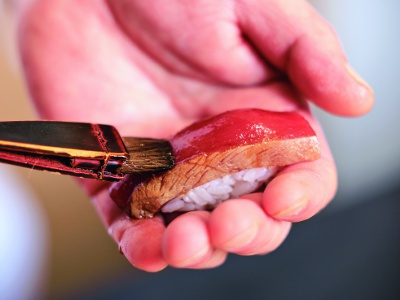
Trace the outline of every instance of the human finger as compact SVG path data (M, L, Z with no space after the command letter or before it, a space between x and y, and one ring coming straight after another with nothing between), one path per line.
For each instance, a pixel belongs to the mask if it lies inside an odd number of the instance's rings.
M285 0L271 1L263 1L241 1L238 10L240 18L239 22L245 33L259 50L274 66L288 74L289 78L302 94L322 108L334 114L349 116L356 116L366 113L371 109L374 100L372 89L355 72L348 64L339 42L333 30L315 11L307 2L302 0L294 1Z
M305 220L313 216L325 207L333 198L337 189L337 173L334 161L326 140L319 125L312 118L308 117L308 120L316 132L321 148L321 158L315 161L295 164L287 167L280 171L277 175L267 186L264 192L262 204L267 214L276 219L294 222Z
M244 255L264 254L275 250L283 241L289 232L291 226L289 222L285 222L274 219L266 215L259 203L262 196L260 194L250 197L258 197L256 201L248 199L235 199L224 202L217 207L211 214L209 222L209 231L212 244L223 251Z
M120 210L110 198L107 190L102 190L96 195L92 197L94 205L110 236L114 239L118 246L120 251L128 260L131 264L139 269L151 272L159 271L165 268L167 264L163 257L161 246L162 242L162 238L165 231L165 227L163 219L159 216L152 219L138 220L129 218L125 213Z
M196 212L190 212L182 215L173 220L167 227L163 240L163 255L170 266L181 268L193 268L197 269L202 268L210 268L218 266L224 262L226 258L226 252L220 250L215 248L211 245L207 225L210 214L209 212L201 211Z

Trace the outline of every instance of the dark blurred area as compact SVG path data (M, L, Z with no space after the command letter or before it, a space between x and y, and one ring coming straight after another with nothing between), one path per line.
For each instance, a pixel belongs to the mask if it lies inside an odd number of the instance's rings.
M364 299L400 299L400 286L398 282L400 277L400 241L398 231L400 227L400 189L396 189L380 195L379 199L367 198L363 204L355 206L338 214L323 213L309 221L296 224L287 240L277 251L265 256L248 257L230 256L224 266L211 270L183 270L169 269L157 274L130 272L126 271L113 278L65 295L61 299L189 299L303 299Z
M316 113L324 127L339 169L339 190L336 199L321 213L309 221L295 224L289 237L278 250L266 256L242 257L231 255L223 266L212 270L197 271L169 269L155 274L141 272L130 266L107 235L89 202L71 178L17 169L0 171L3 177L18 177L17 185L7 184L0 188L0 217L6 203L15 203L14 209L26 212L26 223L19 229L13 223L2 225L12 229L15 234L11 241L7 240L6 230L0 230L0 299L205 299L400 299L400 286L397 282L400 278L400 122L399 113L400 43L398 38L400 30L400 2L396 0L312 0L311 2L332 25L337 32L351 64L374 89L377 103L371 113L361 118L347 119L329 115L315 108ZM31 119L36 118L26 96L12 52L16 49L7 46L0 49L0 78L1 120ZM13 247L21 250L14 262L5 250ZM10 288L16 298L4 298L1 288ZM18 233L27 237L18 242L14 237ZM16 200L11 202L8 195L16 195ZM16 293L25 289L25 293Z

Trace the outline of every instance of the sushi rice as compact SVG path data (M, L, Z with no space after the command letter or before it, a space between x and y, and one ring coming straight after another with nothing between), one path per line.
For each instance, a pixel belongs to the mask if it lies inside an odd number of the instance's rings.
M212 208L216 206L220 203L226 200L236 198L255 191L265 183L276 173L278 168L274 167L270 168L262 167L264 168L253 168L244 170L237 173L227 175L221 178L216 179L200 186L194 188L184 195L175 198L165 204L162 208L162 212L167 213L178 211L184 211L203 210Z

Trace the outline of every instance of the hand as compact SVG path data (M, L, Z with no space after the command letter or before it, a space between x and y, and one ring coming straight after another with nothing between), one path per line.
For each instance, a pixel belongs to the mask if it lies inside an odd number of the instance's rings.
M169 265L190 268L204 268L217 266L223 262L228 252L246 255L267 253L277 248L288 234L291 223L307 219L319 212L334 196L337 183L334 163L321 129L309 112L305 99L309 99L330 113L348 116L357 116L365 113L371 108L373 101L372 91L348 66L333 32L305 1L274 0L172 1L167 2L155 0L72 1L36 0L20 14L20 46L23 65L30 93L42 117L52 119L97 122L113 124L126 136L169 137L181 128L199 118L236 108L255 107L277 111L296 110L306 117L317 132L322 148L322 158L317 161L297 164L286 168L271 182L263 193L253 194L225 202L211 212L192 212L184 214L174 220L166 227L161 216L147 220L130 220L111 202L106 185L90 180L81 180L109 232L129 261L138 268L150 271L158 271Z

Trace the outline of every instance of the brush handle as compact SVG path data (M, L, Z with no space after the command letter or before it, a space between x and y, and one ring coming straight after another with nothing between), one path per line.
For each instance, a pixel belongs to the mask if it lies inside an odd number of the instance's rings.
M114 181L120 180L128 173L153 172L168 169L173 166L172 151L167 141L154 139L132 138L122 139L118 132L113 126L98 124L51 121L16 121L12 122L0 122L0 162L41 170L53 171L58 173L101 180ZM127 148L125 142L129 143Z

